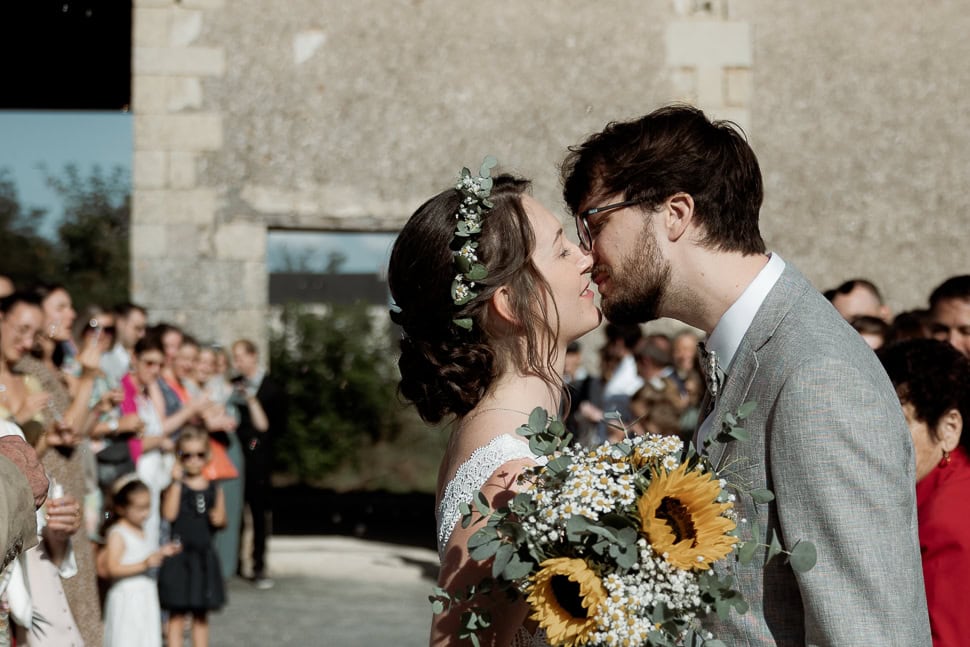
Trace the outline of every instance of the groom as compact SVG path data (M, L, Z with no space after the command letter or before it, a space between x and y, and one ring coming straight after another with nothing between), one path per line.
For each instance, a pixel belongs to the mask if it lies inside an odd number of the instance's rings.
M790 264L766 250L758 226L763 184L757 158L733 124L709 121L699 109L671 105L632 122L613 123L572 150L563 164L564 197L575 216L581 244L594 255L593 278L600 290L604 314L615 323L643 322L670 316L707 332L706 349L717 357L718 394L694 441L700 446L718 433L722 417L749 401L757 406L743 423L750 440L710 446L710 456L749 488L770 488L777 498L769 504L755 504L745 495L736 503L742 538L749 539L756 520L759 542L768 543L773 530L788 551L800 539L813 542L818 550L818 564L807 573L795 573L781 558L736 565L737 583L751 611L710 625L716 636L731 645L927 646L931 644L917 535L913 445L894 390L874 354L814 287Z

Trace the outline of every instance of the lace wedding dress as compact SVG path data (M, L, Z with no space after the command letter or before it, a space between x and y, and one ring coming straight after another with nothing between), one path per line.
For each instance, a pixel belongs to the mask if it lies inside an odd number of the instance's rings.
M471 502L484 483L504 464L514 460L529 459L541 463L545 461L545 457L536 457L529 448L527 443L507 434L501 434L472 453L468 460L459 467L454 477L445 487L436 514L439 559L443 558L445 548L452 533L461 517L460 504ZM542 629L532 636L524 627L518 630L510 647L549 647Z

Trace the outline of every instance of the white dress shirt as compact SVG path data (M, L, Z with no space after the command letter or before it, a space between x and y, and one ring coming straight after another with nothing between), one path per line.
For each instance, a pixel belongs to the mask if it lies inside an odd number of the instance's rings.
M728 308L704 343L707 350L716 354L719 366L725 374L725 381L729 375L735 354L759 309L784 271L785 263L778 254L771 253L768 262L760 271L736 301ZM710 433L713 422L713 409L704 420L699 429L694 443L700 449Z

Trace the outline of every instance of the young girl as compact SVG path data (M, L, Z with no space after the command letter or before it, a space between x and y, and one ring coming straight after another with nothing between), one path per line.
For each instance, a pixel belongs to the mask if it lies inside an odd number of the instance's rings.
M158 587L162 607L171 614L167 629L168 647L182 647L185 624L188 616L192 616L192 644L196 647L208 647L208 612L222 607L225 601L224 585L218 558L213 545L213 530L225 525L226 516L224 495L219 487L205 478L201 472L209 458L209 440L207 432L194 426L186 426L180 433L177 443L178 460L172 474L172 483L163 495L162 517L172 523L172 538L181 543L182 552L174 558L165 562L160 570Z
M149 488L141 481L133 478L122 484L114 496L115 522L106 533L107 544L99 562L102 572L112 582L105 602L104 623L104 647L161 647L162 641L160 609L156 582L147 574L150 569L159 567L165 558L179 553L178 545L169 543L154 551L143 529L151 508Z

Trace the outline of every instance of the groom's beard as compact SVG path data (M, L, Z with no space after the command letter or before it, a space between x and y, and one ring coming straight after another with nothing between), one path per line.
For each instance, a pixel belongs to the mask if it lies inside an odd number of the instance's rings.
M658 318L661 305L666 295L666 289L669 284L671 271L670 264L662 257L649 225L645 225L639 235L632 255L622 260L619 266L609 271L610 287L609 295L601 300L601 306L603 313L611 322L621 324L631 324L647 322Z

